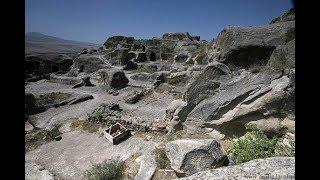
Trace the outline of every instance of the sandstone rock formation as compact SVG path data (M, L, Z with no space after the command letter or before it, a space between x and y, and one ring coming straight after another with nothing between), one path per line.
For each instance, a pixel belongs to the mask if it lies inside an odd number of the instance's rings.
M193 174L197 172L217 167L228 165L228 158L221 149L219 142L212 140L176 140L166 144L166 148L168 151L168 155L171 162L171 166L180 176L189 175Z
M270 56L272 52L277 46L286 44L287 38L287 33L290 29L295 27L295 21L289 21L287 22L278 23L257 27L229 27L222 30L219 34L216 40L213 48L217 49L219 52L218 60L223 62L227 64L232 64L235 66L242 67L246 68L255 64L258 65L264 65L267 63Z
M191 176L184 178L180 179L187 180L211 179L257 179L275 178L278 179L294 179L295 175L295 157L274 157L272 158L262 159L258 159L247 162L239 165L224 167L197 173Z

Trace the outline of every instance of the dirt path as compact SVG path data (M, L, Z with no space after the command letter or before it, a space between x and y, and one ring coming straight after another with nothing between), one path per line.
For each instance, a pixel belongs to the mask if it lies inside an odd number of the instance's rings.
M25 158L26 162L35 162L41 165L53 173L64 179L80 179L84 171L90 168L92 164L100 163L105 160L119 158L123 160L127 159L132 155L139 152L143 154L154 149L156 144L151 141L146 141L140 138L134 136L117 145L112 145L108 140L96 133L94 134L78 131L73 131L62 134L62 140L48 143L41 146L36 150L26 153Z

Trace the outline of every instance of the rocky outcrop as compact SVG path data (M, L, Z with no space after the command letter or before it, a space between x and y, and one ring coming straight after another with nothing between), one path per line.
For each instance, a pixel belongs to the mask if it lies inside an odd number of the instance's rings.
M257 90L253 91L247 91L251 93L244 96L243 95L239 96L243 99L237 99L238 102L231 106L229 104L229 108L223 110L223 106L219 108L223 113L219 116L217 116L219 113L210 114L206 120L202 121L203 125L206 126L213 127L222 131L225 133L232 132L232 125L236 124L239 129L245 123L252 121L270 117L271 116L279 117L282 114L287 112L284 109L284 107L289 101L287 97L290 95L287 89L289 84L289 79L286 75L282 77L274 80L268 86L261 84ZM199 104L199 108L195 108L190 114L190 118L195 117L201 113L194 113L202 109L207 113L214 112L212 110L218 99L222 98L218 96L213 96L210 100L201 102L201 104ZM246 88L254 87L250 83L246 83ZM195 123L190 119L190 124ZM241 91L238 89L239 93ZM288 109L294 108L294 107Z
M206 67L198 76L194 77L193 78L188 85L187 91L185 93L183 99L189 103L190 104L195 105L197 104L205 98L214 93L215 89L216 89L220 87L219 79L225 79L230 77L230 71L228 67L222 63L214 62Z
M155 173L157 166L155 155L152 153L150 152L146 154L139 157L138 161L140 162L140 167L138 172L134 179L135 180L151 180L154 173Z
M189 40L193 39L189 33L185 32L186 33L180 32L169 32L171 33L167 33L163 34L162 38L164 39L173 40Z
M281 16L274 19L270 22L270 24L283 22L290 21L294 21L295 19L295 10L296 9L292 8L291 9L287 11Z
M219 33L218 37L215 42L215 47L219 52L219 61L223 61L227 64L232 64L239 67L247 67L253 64L264 65L266 64L272 52L276 47L280 45L284 45L287 41L287 31L290 29L295 27L295 21L287 21L289 22L277 23L263 26L255 27L229 27L224 29Z
M211 179L258 179L262 179L295 179L295 157L271 157L273 158L259 159L254 160L238 165L223 167L202 172L197 173L189 177L181 178L183 180L188 180Z
M165 117L168 121L169 119L169 125L167 126L168 134L172 133L177 129L179 129L179 127L181 124L183 120L185 120L189 112L186 110L187 102L180 100L173 100L166 110L166 114Z
M221 166L228 165L228 159L221 148L219 143L215 140L189 140L185 139L181 140L172 141L166 144L166 148L168 152L168 156L171 162L171 166L176 172L180 176L190 175L195 173L209 169L216 168Z
M282 45L278 46L272 53L269 62L268 61L269 66L276 70L280 70L289 69L295 68L295 38L284 45Z
M90 73L98 71L100 69L107 68L108 66L108 64L106 63L104 58L98 55L94 55L84 54L75 58L74 61L73 65L72 65L70 70L68 73L68 75L72 76L76 76L80 73L84 72L85 73Z
M121 47L128 48L132 46L130 45L132 45L134 41L134 37L117 36L113 36L113 37L108 38L106 42L105 41L104 45L107 49L112 48L123 48Z
M267 118L270 116L279 116L284 113L293 116L294 108L294 77L294 73L288 77L288 76L281 77L281 72L271 71L263 71L259 73L252 73L245 71L239 72L240 74L231 73L225 65L216 62L209 65L198 75L193 78L188 85L183 98L187 103L180 111L187 115L186 119L180 119L188 129L194 129L194 127L200 127L205 126L217 128L222 126L226 129L231 121L238 122L242 122L242 126L249 121Z

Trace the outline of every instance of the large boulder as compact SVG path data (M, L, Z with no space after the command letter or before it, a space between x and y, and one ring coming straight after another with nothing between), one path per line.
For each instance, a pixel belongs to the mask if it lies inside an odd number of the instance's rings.
M237 165L224 167L219 168L193 174L192 176L181 178L181 180L189 180L210 179L244 179L242 180L251 179L256 179L260 180L267 179L295 179L295 157L273 157L271 158L261 159L257 159Z
M120 89L126 87L128 85L129 81L124 72L122 71L117 71L117 70L112 72L110 78L111 78L109 82L110 82L110 86L115 89Z
M25 112L27 115L31 115L39 113L44 111L47 109L43 106L39 106L36 102L36 98L33 94L29 93L26 93L25 96Z
M157 166L156 158L154 154L151 152L146 153L146 154L139 157L138 162L140 162L140 166L139 170L134 179L135 180L151 180L156 170Z
M211 140L207 139L203 140L190 140L185 139L179 140L172 141L166 144L166 149L168 152L168 157L171 162L171 166L176 172L179 176L190 175L202 171L226 165L228 165L228 158L225 154L221 148L220 144L215 140Z

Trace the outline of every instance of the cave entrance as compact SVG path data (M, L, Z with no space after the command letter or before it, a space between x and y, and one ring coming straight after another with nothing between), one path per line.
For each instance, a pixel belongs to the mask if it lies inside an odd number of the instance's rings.
M153 52L151 52L150 55L150 61L156 61L156 54Z
M59 67L56 65L52 65L52 67L51 71L54 72L58 72L59 71Z
M233 50L226 56L225 60L225 64L232 65L236 67L245 68L249 68L255 66L265 66L267 63L270 57L272 52L275 48L274 46L247 46L234 50Z
M84 72L84 65L81 65L79 71L79 73Z

